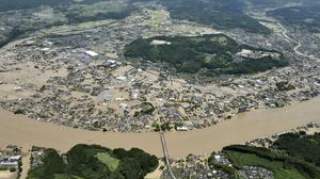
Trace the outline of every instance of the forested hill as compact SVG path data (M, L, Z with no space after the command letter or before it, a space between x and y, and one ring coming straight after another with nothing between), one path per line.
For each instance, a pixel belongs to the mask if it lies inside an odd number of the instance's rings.
M265 71L274 67L282 67L287 65L288 63L284 56L280 52L269 50L256 48L245 45L239 44L234 40L227 36L222 34L210 34L212 35L196 36L191 37L177 36L171 37L163 36L146 39L138 39L125 47L125 55L129 60L140 58L147 61L151 61L159 63L167 63L174 66L178 72L187 73L196 73L203 69L207 69L207 75L234 74L244 74Z

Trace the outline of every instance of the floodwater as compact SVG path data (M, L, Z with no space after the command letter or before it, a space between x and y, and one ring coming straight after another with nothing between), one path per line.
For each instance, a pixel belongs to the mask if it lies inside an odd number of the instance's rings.
M207 154L222 149L222 147L233 144L241 144L259 137L264 137L305 125L311 122L320 122L320 98L316 98L308 101L293 104L289 107L278 109L259 110L241 114L228 121L222 122L212 127L204 129L185 132L173 132L165 134L171 158L179 158L184 157L191 153L196 154ZM70 149L73 145L81 143L90 144L99 144L111 148L123 147L128 149L133 147L137 147L156 155L162 158L162 152L160 138L157 133L105 133L75 129L37 121L29 119L23 116L18 116L0 109L0 147L9 144L15 144L29 149L33 145L44 147L52 147L60 151L64 152Z

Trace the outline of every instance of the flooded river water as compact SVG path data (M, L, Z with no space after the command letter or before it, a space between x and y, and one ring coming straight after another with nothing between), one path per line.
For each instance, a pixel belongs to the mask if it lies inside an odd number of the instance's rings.
M268 136L304 125L311 122L320 122L320 97L309 101L294 104L285 108L277 109L259 110L241 114L228 121L222 122L212 127L204 129L185 132L175 132L167 133L166 137L170 154L174 158L181 158L191 153L196 154L208 154L214 151L220 150L222 147L233 144L241 144L256 138ZM121 147L126 148L137 147L145 150L160 157L162 156L162 152L160 138L157 133L126 133L108 133L96 132L70 128L28 119L23 116L18 116L0 109L0 147L9 144L15 144L25 148L29 148L33 145L45 147L52 147L64 152L68 150L74 145L79 143L94 144L98 144L112 148Z

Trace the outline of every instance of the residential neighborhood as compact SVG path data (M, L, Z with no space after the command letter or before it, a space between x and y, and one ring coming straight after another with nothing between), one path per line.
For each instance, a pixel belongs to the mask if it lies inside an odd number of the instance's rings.
M20 148L16 146L12 145L11 145L2 149L1 147L0 150L0 178L3 179L14 179L19 177L20 176L21 168L22 154Z

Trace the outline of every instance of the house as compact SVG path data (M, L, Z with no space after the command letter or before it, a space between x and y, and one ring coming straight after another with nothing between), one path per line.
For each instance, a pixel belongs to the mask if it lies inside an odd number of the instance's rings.
M111 101L113 98L113 94L111 90L104 90L106 91L102 91L97 97L97 99L100 103L101 102Z
M188 131L190 129L188 127L184 126L179 126L175 129L177 129L177 131Z
M20 161L22 159L21 155L14 155L16 156L11 156L9 157L9 161Z
M90 50L86 50L85 53L90 56L93 57L95 57L99 55L99 54L95 52Z
M0 167L3 168L18 168L19 164L19 161L20 163L22 157L20 155L16 155L14 156L10 156L1 158L0 161Z
M121 65L122 63L115 60L112 60L110 59L106 61L101 65L99 66L101 66L109 68L115 68Z
M19 162L17 161L1 161L0 163L0 167L3 168L17 168L19 166Z

